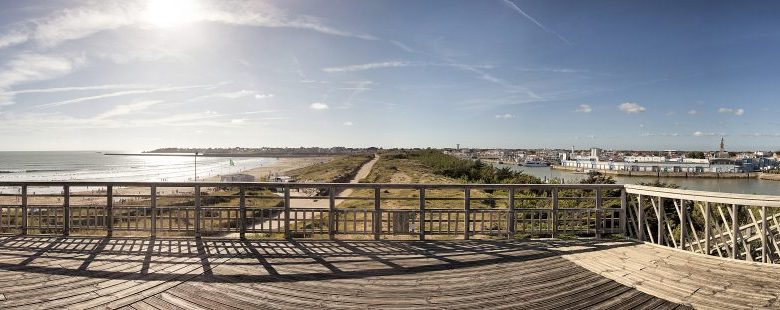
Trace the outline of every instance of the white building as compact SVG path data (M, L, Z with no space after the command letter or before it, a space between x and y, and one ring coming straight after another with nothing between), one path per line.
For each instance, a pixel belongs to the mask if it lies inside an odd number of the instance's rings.
M708 160L704 159L699 159L677 158L668 159L662 156L626 156L622 162L607 161L603 161L590 157L578 157L573 160L562 160L561 165L565 167L583 169L634 171L645 172L717 172L721 173L728 172L742 172L741 166L731 163L724 162L712 163Z

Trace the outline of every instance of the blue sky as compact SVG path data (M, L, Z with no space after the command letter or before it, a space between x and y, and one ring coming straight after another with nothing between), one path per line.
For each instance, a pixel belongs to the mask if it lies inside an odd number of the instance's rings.
M156 1L3 1L0 6L0 139L3 150L77 150L86 149L143 150L167 146L207 147L248 146L315 146L450 147L458 143L466 147L587 147L653 149L715 149L724 135L729 149L780 149L780 105L777 100L780 45L780 6L769 2L732 3L708 1L329 1L237 1L162 0Z

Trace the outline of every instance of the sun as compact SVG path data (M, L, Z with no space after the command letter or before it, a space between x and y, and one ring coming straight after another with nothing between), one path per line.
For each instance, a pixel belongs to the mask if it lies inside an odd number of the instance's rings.
M195 21L197 17L197 4L195 0L148 0L144 17L147 23L155 26L164 28L180 26Z

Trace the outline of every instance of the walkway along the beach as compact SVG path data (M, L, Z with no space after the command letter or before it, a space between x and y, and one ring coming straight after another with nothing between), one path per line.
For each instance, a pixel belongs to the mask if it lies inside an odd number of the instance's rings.
M297 208L309 208L313 209L322 208L328 208L329 201L326 199L294 199L292 203L292 207ZM353 179L348 183L357 183L368 176L374 166L379 159L379 155L375 153L375 157L371 160L365 163L358 171ZM269 228L272 230L278 230L279 226L283 224L282 218L284 214L280 213L276 217L261 223L255 224L255 228L263 227L264 228ZM347 197L351 195L354 190L350 188L337 193L336 194L337 197ZM290 192L290 197L304 197L309 195L308 193L299 191L297 192ZM289 216L293 218L305 218L306 214L305 212L293 212ZM240 236L239 232L226 235L229 238L237 238ZM335 199L335 205L337 206L342 203L345 199ZM280 192L278 195L283 196Z

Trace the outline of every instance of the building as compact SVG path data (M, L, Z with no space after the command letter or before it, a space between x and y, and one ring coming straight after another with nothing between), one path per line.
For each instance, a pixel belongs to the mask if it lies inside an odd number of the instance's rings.
M741 164L733 160L725 159L719 159L711 161L706 159L672 158L668 158L663 156L626 156L623 161L601 161L597 158L589 157L577 157L572 160L562 160L560 164L564 167L575 168L586 170L594 169L599 170L614 170L627 171L650 172L689 172L693 173L702 172L716 172L720 173L731 172L744 172Z
M255 177L249 174L237 173L238 174L233 174L221 176L220 178L220 182L253 182L255 181Z

